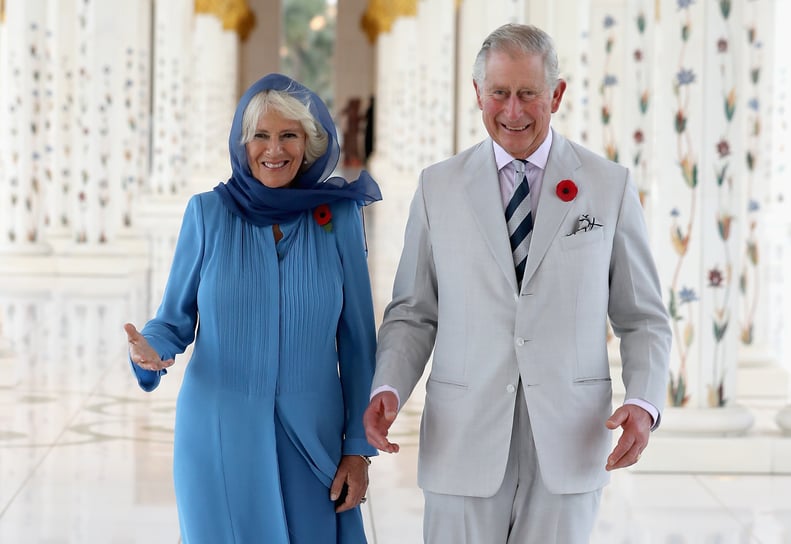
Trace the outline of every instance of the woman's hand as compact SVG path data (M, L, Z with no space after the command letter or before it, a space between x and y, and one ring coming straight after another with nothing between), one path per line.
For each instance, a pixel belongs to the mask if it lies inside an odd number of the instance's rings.
M162 360L159 355L150 345L145 338L137 330L134 325L130 323L125 323L124 328L128 336L129 354L131 361L145 370L156 371L171 367L176 362L172 358L165 361Z
M337 501L341 496L344 485L348 488L344 502L336 502L336 514L357 507L363 500L368 487L368 461L360 455L344 455L339 465L330 490L330 500Z

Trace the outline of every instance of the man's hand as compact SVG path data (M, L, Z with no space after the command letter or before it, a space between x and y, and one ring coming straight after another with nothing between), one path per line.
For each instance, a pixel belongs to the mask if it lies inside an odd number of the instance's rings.
M622 426L623 432L612 452L607 459L606 470L610 471L635 464L639 460L641 452L647 447L650 434L650 429L653 424L651 415L645 410L637 405L625 404L617 409L606 422L607 429L613 430Z
M389 453L397 453L400 448L398 444L389 442L387 439L389 429L396 418L398 410L398 400L396 395L390 391L384 391L374 396L371 400L363 416L363 421L367 439L370 444L382 451Z

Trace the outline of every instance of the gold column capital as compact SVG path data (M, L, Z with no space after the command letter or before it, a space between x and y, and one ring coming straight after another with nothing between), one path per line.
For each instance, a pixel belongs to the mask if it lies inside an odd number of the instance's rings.
M379 34L391 31L392 23L399 17L415 17L417 14L417 8L418 0L368 0L367 7L361 18L360 25L366 34L371 43L375 42Z
M246 0L195 0L194 5L194 10L196 14L204 14L215 15L222 23L223 29L235 31L243 42L255 26L255 14L248 8Z

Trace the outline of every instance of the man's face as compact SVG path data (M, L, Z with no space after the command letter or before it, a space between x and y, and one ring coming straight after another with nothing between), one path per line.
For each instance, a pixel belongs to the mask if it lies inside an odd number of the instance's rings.
M546 83L543 61L540 55L503 51L490 51L484 81L481 87L475 84L477 98L486 130L493 140L515 158L525 159L542 144L548 132L552 113L557 112L565 89L565 82L560 80L554 91Z

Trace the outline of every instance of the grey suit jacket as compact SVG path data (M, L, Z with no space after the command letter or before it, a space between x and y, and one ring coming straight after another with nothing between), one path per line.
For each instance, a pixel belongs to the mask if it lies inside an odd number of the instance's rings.
M489 139L423 171L410 209L402 255L394 282L393 295L380 329L374 388L387 384L396 388L403 402L411 393L433 353L421 428L418 473L419 486L436 493L483 497L494 495L502 481L509 449L516 399L515 386L522 381L542 477L552 493L581 493L602 487L609 479L604 467L613 437L604 425L612 410L612 390L606 343L607 317L620 340L626 398L641 398L662 409L665 403L671 333L639 199L628 170L554 134L545 173L521 292L517 287L492 144ZM577 197L566 203L555 194L558 181L572 179L578 189ZM579 228L583 213L602 226L570 235Z

